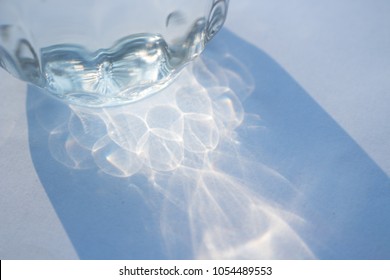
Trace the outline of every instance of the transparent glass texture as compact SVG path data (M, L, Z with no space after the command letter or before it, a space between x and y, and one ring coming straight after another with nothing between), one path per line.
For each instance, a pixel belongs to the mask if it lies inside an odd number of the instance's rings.
M177 75L184 65L202 52L206 44L223 25L227 12L228 0L114 0L108 1L92 0L0 0L0 66L18 78L38 86L54 96L73 104L92 106L116 105L136 101L157 91L164 87Z

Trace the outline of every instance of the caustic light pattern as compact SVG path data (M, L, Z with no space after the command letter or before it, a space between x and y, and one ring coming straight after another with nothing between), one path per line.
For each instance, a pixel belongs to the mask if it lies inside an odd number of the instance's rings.
M288 201L292 201L297 192L294 185L276 171L251 157L251 151L241 145L239 134L253 132L259 135L266 129L259 116L245 113L241 102L252 93L254 83L250 73L233 56L225 55L223 65L205 57L186 67L176 82L160 93L140 102L120 107L91 109L72 106L69 117L49 132L49 146L52 156L67 167L81 170L93 168L110 176L119 177L130 182L133 175L142 174L148 179L149 186L135 186L141 190L149 187L163 199L157 205L156 213L160 213L160 229L167 253L172 258L178 257L184 249L190 252L192 258L208 259L263 258L310 258L314 257L295 229L304 225L303 219L289 210ZM272 194L276 188L288 194L283 201L276 201ZM153 199L145 196L146 201Z

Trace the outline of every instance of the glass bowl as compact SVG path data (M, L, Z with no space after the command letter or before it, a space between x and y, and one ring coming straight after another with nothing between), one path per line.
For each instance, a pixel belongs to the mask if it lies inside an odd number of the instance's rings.
M185 65L200 54L225 21L229 0L200 0L194 1L172 0L113 0L109 1L89 0L0 0L0 66L16 77L42 88L47 93L69 103L92 107L116 105L137 101L160 90L170 83Z

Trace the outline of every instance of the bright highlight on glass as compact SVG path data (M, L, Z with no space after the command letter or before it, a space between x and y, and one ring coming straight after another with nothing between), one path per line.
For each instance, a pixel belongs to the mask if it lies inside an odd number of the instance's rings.
M116 105L136 101L163 88L179 73L183 66L201 53L207 43L223 25L227 12L228 0L199 0L195 1L165 0L161 1L151 0L136 1L132 0L116 0L103 2L95 0L76 1L42 0L2 0L0 4L0 66L18 78L42 88L53 96L73 104L88 106Z

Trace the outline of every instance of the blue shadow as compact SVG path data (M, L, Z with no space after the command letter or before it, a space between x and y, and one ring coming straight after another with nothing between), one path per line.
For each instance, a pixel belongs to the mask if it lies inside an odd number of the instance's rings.
M322 259L390 259L390 218L387 214L390 209L390 179L331 117L268 55L226 30L222 30L210 44L204 54L205 59L211 58L221 65L226 64L226 55L233 57L245 66L254 79L254 91L243 103L246 114L259 115L264 129L254 131L245 128L237 130L242 147L249 151L253 159L277 171L299 190L290 207L305 221L305 228L296 228L297 232L316 257ZM155 201L160 201L158 194L151 192L141 194L133 185L141 186L150 184L147 178L141 174L128 178L116 178L100 172L96 169L76 170L66 167L54 160L49 149L48 140L51 129L68 117L69 107L42 94L35 88L29 86L27 104L30 151L37 173L68 235L81 259L146 259L191 258L193 253L184 248L173 256L167 254L159 229L159 214L156 207L144 199L145 195L156 196ZM283 192L271 191L268 196L282 204Z

